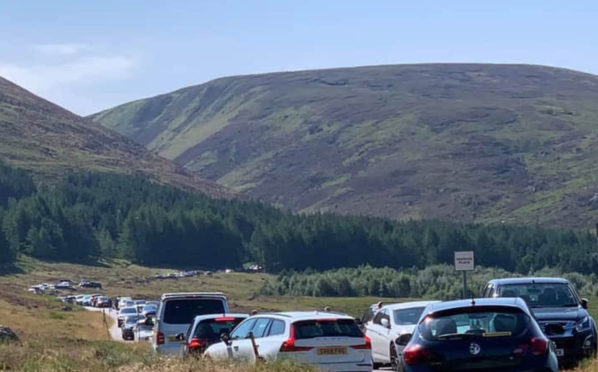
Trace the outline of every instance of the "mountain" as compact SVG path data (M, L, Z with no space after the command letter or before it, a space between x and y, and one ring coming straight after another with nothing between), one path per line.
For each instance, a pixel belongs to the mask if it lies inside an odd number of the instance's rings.
M225 196L230 194L225 189L211 181L204 180L176 165L171 161L149 151L142 146L89 120L80 117L31 93L7 80L0 77L0 161L4 161L14 166L29 170L42 179L54 179L62 176L71 171L86 172L90 171L139 174L145 175L154 180L188 189L198 190L213 196Z
M555 226L585 227L594 223L598 213L598 76L552 67L525 65L456 64L423 64L382 66L279 73L224 78L151 98L128 103L94 115L93 119L189 169L245 195L299 211L327 210L342 213L384 216L403 219L440 218L487 222L546 223Z

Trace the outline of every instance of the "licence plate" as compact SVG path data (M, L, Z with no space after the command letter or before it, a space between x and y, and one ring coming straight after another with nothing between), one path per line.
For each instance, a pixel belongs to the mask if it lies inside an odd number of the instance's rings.
M168 336L168 341L171 342L180 342L176 340L176 336L170 336L169 338Z
M343 355L347 355L347 348L345 347L331 347L327 348L319 348L318 351L318 355L321 356L326 356Z
M564 356L564 349L556 349L556 354L559 358L560 357Z

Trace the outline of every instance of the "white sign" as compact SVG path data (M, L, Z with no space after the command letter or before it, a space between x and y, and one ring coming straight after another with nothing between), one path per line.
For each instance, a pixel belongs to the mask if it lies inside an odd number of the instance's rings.
M455 268L456 271L470 271L474 270L474 251L462 251L460 252L454 252Z

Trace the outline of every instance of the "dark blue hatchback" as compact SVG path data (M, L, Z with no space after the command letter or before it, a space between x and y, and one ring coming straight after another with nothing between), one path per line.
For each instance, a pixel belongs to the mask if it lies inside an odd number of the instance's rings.
M398 366L398 371L413 372L444 371L518 371L558 372L558 363L554 346L544 334L523 299L507 298L452 301L431 305L425 310L413 335L403 335L395 341L401 346L407 343Z

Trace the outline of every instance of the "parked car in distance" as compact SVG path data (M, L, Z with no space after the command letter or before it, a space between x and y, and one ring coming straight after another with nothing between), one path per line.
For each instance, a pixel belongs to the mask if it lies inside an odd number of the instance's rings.
M112 300L108 297L105 296L101 296L97 298L96 303L96 307L101 308L108 308L112 307Z
M398 358L402 353L404 347L396 345L395 341L403 334L412 334L419 321L420 317L427 306L441 301L420 301L418 302L407 302L382 306L377 312L372 320L365 325L365 334L370 338L372 345L372 356L376 370L383 365L390 365L396 369Z
M330 312L285 312L283 313L261 314L250 317L238 325L229 336L223 337L223 342L212 345L205 351L205 356L216 361L242 361L253 362L257 360L250 335L253 335L259 354L259 358L269 362L281 359L290 359L299 363L312 365L324 371L372 371L371 344L369 338L362 333L354 318L343 314Z
M60 282L59 283L55 285L55 289L66 290L75 290L77 289L72 286L71 282L66 281Z
M156 315L157 310L158 306L152 303L153 304L148 304L144 305L140 313L146 317L151 317Z
M155 351L163 354L180 355L181 351L181 341L176 339L178 334L187 332L189 326L196 316L214 314L224 314L229 312L228 303L224 294L219 292L200 292L196 293L167 293L162 295L161 302L156 315L156 323L152 340L152 346Z
M518 371L535 371L558 372L558 362L553 343L545 336L525 302L518 298L487 298L481 299L453 301L435 304L427 307L412 335L406 334L398 338L397 345L406 346L399 361L398 370L406 372L451 371L457 369L465 371Z
M87 288L91 288L102 289L102 284L98 282L84 281L82 281L79 285L79 287Z
M119 309L132 306L134 304L131 304L128 306L126 305L130 302L132 303L132 299L129 297L120 297L118 303L118 307Z
M75 303L78 305L82 305L83 303L83 298L86 296L84 295L77 295L75 298Z
M122 337L123 340L131 340L131 341L135 339L135 332L137 328L138 321L145 318L138 314L134 314L136 315L131 315L125 316L121 329Z
M127 316L139 315L137 311L136 307L126 307L120 309L117 318L117 324L119 328L122 327L123 324Z
M597 353L597 332L595 322L587 310L589 300L580 298L570 282L561 278L512 278L494 280L490 281L485 288L483 293L483 297L518 297L523 299L530 308L541 327L549 338L556 344L556 353L563 365L576 364L579 360Z
M183 356L201 356L206 349L210 346L221 341L221 336L229 334L235 327L249 316L248 314L214 314L210 315L203 315L195 317L186 334L181 333L176 338L183 341L182 352Z

